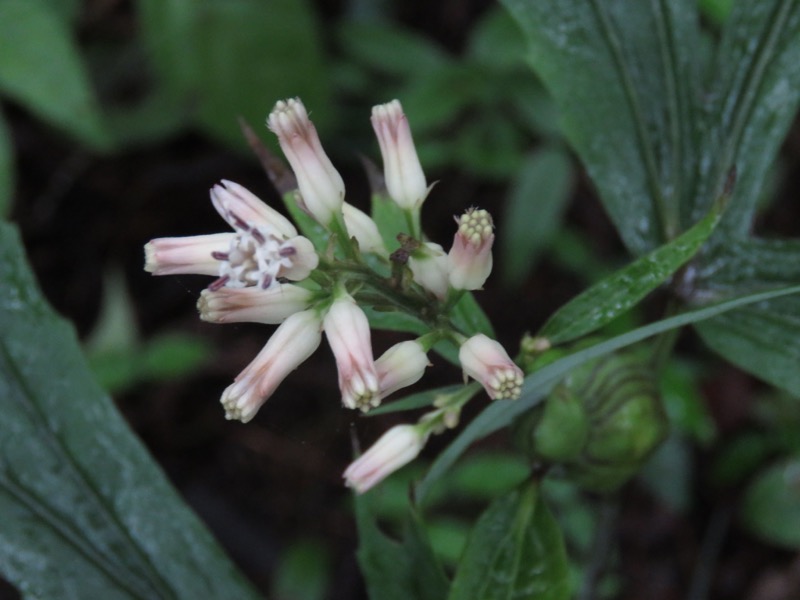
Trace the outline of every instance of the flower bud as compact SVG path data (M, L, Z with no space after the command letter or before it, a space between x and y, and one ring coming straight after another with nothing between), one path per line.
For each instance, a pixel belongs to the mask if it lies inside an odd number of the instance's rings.
M522 370L512 361L502 346L496 341L483 334L477 334L462 344L459 350L459 359L465 375L479 381L492 400L507 399L517 399L520 395L524 377Z
M375 363L379 381L381 398L384 398L397 390L411 385L420 380L429 364L426 352L420 342L413 340L398 343L387 350Z
M427 436L421 432L420 427L409 425L399 425L391 428L372 446L360 457L349 466L344 473L347 486L353 488L360 494L365 492L381 481L390 474L402 467L418 456L425 444Z
M493 225L492 219L488 211L471 208L457 219L458 229L448 256L449 262L449 283L456 290L480 290L491 272L493 260L491 251L494 240Z
M365 412L371 408L379 405L381 397L378 377L373 357L369 325L366 316L351 296L344 294L335 300L324 319L323 325L328 341L336 360L343 405L349 408L358 408Z
M608 355L577 368L549 394L544 403L519 419L515 425L515 440L535 460L561 465L567 474L586 489L597 492L609 492L615 490L636 473L666 436L668 427L655 378L649 365L633 353L628 352Z
M324 151L313 123L309 119L306 109L300 100L296 98L278 102L268 117L268 126L278 137L279 143L297 178L299 191L304 205L313 218L326 227L341 210L345 190L343 180Z
M389 103L373 107L371 121L379 143L384 166L384 177L389 196L402 208L408 210L418 210L426 197L429 189L418 158L407 119L398 100L394 100Z
M252 226L265 226L278 237L285 239L294 237L299 234L291 221L269 206L242 185L223 179L221 184L213 186L209 193L213 205L219 214L235 228L245 224Z
M413 275L414 281L440 299L445 299L449 287L448 258L441 246L434 243L427 242L419 246L409 257L407 264Z
M384 256L388 255L385 245L378 229L377 225L369 215L357 208L345 202L342 206L343 215L346 228L349 235L356 238L361 252L370 252Z
M321 319L315 310L308 310L291 315L278 328L258 355L223 393L221 401L226 412L226 419L237 419L245 423L251 420L263 404L274 392L283 379L309 357L319 345L321 340Z

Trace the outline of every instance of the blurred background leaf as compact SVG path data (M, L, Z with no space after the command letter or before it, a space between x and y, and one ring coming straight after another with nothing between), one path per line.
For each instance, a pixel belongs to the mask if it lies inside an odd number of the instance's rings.
M26 107L44 120L76 137L83 143L96 150L109 149L110 141L101 119L101 111L88 77L83 59L74 41L68 24L56 8L56 3L49 3L44 0L4 0L0 5L0 91Z

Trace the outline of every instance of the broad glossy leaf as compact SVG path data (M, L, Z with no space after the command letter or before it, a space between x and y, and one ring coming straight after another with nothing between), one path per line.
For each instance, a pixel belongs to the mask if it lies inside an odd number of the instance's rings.
M707 103L703 116L701 145L706 159L699 162L699 186L692 212L695 218L705 211L729 168L735 164L738 171L736 191L716 239L723 244L728 237L745 238L749 233L754 209L777 152L795 117L800 99L800 4L795 0L764 0L757 2L736 2L724 28L716 62L708 72L716 74L704 96Z
M108 149L109 140L101 122L99 108L88 78L83 60L68 28L68 24L49 3L42 0L3 0L0 4L0 91L14 99L39 117L77 137L80 141L96 149Z
M780 299L749 306L697 325L697 329L710 348L737 366L761 379L786 390L796 396L800 396L800 299L794 297Z
M669 330L705 320L745 306L800 293L800 284L747 295L713 305L689 311L636 329L574 353L548 364L527 377L524 384L521 396L518 400L493 402L465 427L451 444L437 458L424 478L415 489L417 503L422 503L437 481L474 442L510 424L514 418L535 406L552 387L571 370L591 360Z
M744 524L754 533L768 542L791 549L800 549L800 457L796 457L783 461L770 467L760 474L745 492L741 508L741 513Z
M518 489L495 500L478 520L470 536L456 574L448 600L505 600L510 599L567 600L570 596L568 563L561 530L547 507L542 500L536 483L526 483Z
M236 571L206 529L188 509L117 412L109 398L91 378L71 326L52 311L42 298L22 257L18 234L12 226L0 223L0 373L0 444L0 572L27 596L54 600L96 598L176 599L181 598L257 598L253 590Z
M574 176L570 159L565 152L556 147L545 147L526 158L511 185L503 220L500 226L500 236L502 256L503 278L507 284L519 283L530 271L542 250L546 248L559 227L570 195Z
M709 347L744 370L795 395L800 395L800 316L800 301L796 298L783 298L752 305L696 325L697 329ZM728 296L788 283L800 281L800 240L768 240L751 239L731 243L710 256L705 265L697 268L698 288L695 293L701 298Z
M696 49L698 39L696 3L689 0L654 0L631 2L624 0L549 0L534 2L524 0L502 0L519 22L530 41L529 61L554 98L565 135L580 156L624 242L634 254L643 254L679 232L681 199L691 193L696 159L691 141L697 78Z
M649 253L586 290L560 309L547 321L538 334L549 339L553 345L572 340L592 332L607 324L629 310L694 256L713 231L720 217L719 210L714 210L694 226L667 244Z

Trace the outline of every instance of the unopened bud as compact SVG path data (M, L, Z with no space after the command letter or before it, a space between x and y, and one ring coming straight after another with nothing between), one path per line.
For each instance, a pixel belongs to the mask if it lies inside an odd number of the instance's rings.
M458 229L448 256L449 260L449 283L456 290L474 290L481 289L492 270L493 259L491 250L494 241L493 224L492 218L487 211L471 208L457 219Z

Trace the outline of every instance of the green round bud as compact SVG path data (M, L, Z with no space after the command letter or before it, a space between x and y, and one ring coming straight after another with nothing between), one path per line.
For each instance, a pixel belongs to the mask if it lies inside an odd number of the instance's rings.
M561 466L567 474L585 488L598 492L613 491L635 474L667 434L667 422L653 372L647 363L632 352L607 355L574 370L551 392L542 404L518 420L515 427L515 438L522 449L536 461Z

